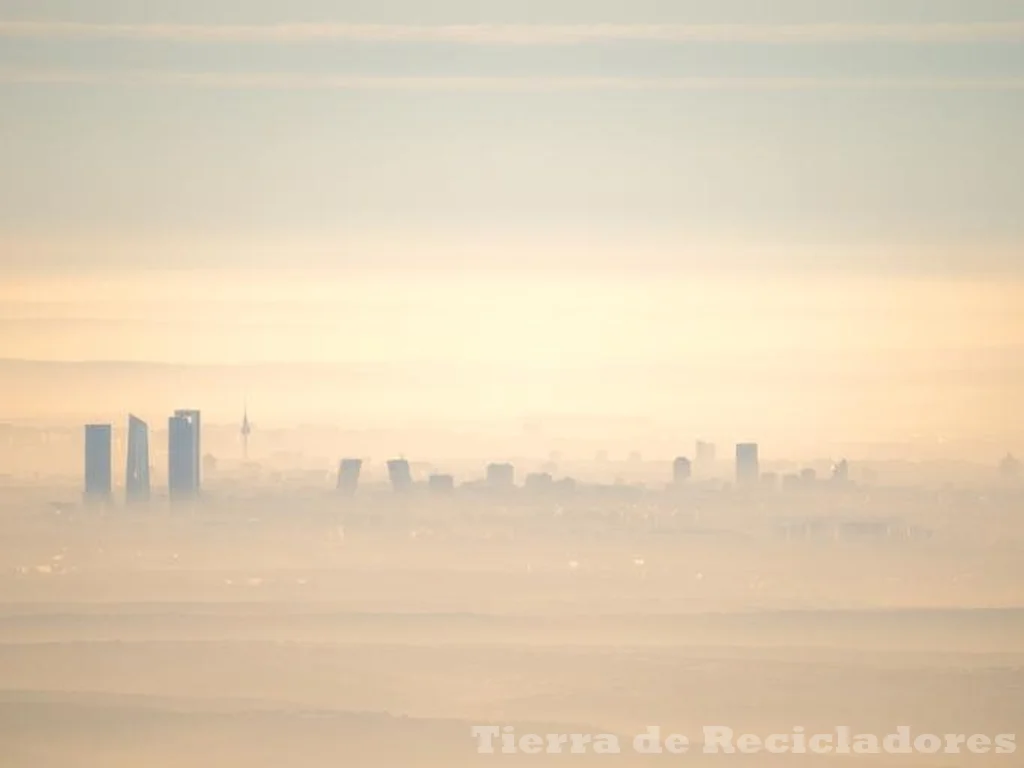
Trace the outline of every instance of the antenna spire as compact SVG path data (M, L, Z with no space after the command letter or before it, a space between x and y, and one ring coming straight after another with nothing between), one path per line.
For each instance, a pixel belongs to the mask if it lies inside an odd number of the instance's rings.
M247 462L249 457L248 454L248 446L249 436L252 432L252 428L248 416L246 403L243 407L243 419L241 427L241 432L243 447L243 459Z

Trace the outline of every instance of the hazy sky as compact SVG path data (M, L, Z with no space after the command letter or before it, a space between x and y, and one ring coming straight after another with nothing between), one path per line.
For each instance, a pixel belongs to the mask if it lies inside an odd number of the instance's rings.
M384 264L417 260L417 249L437 261L457 246L473 253L449 258L494 267L516 257L496 248L510 242L528 245L524 258L546 263L577 245L574 261L586 267L600 242L615 252L598 258L628 264L635 243L649 262L713 264L759 244L816 249L815 260L839 268L860 248L872 270L1020 268L1024 214L1024 13L1017 2L738 2L373 2L267 1L238 3L5 0L0 27L0 162L0 223L12 260L164 263L160 243L179 243L176 261L244 265L248 250L272 240L279 247L259 257L277 263ZM779 269L792 265L784 250L762 260Z
M981 355L1006 392L1020 379L1012 360L1024 344L1024 141L1024 12L1015 0L627 2L560 0L553 2L349 2L257 0L244 3L5 0L0 7L0 247L5 269L0 357L43 359L274 360L499 362L523 367L665 365L728 357L732 368L788 349L779 366L816 359L899 366L907 349L930 355L931 370L968 371ZM988 400L993 426L1021 406Z

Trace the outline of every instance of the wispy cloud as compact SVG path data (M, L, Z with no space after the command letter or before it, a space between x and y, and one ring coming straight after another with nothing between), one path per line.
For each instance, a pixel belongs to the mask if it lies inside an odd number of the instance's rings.
M1024 20L1003 22L883 24L844 23L828 24L623 24L539 25L517 24L428 25L324 23L290 23L259 25L156 24L115 24L60 21L0 21L0 38L92 40L137 40L195 42L282 43L345 42L419 42L488 45L572 45L616 41L684 43L688 42L784 44L885 42L934 44L982 42L1024 42Z
M152 86L224 89L456 91L506 92L585 91L802 91L825 90L1024 91L1024 78L839 78L817 77L762 78L698 77L681 78L661 77L381 77L279 73L161 72L108 72L96 73L69 71L0 71L0 84Z

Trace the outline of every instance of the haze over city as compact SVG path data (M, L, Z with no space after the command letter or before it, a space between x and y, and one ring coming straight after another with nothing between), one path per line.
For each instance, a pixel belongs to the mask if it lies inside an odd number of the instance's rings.
M0 3L0 665L0 739L5 767L360 765L372 768L686 760L704 764L1014 765L1024 655L1024 114L1024 12L1016 0L716 0L250 2L5 0ZM612 756L517 749L544 734L617 735L625 748ZM721 756L705 751L712 725L788 748ZM691 754L639 754L631 738L652 727L692 738ZM490 754L476 735L495 728L511 738L508 754ZM829 750L796 755L800 735L818 734Z

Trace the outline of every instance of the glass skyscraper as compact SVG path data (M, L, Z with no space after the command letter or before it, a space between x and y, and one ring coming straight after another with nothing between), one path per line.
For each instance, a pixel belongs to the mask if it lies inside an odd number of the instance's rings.
M201 486L201 469L200 442L201 423L199 411L179 410L168 421L168 479L169 495L172 501L194 498L199 494Z
M129 415L128 424L128 442L126 472L126 499L129 503L147 501L150 497L150 480L148 427L146 423L133 415Z
M92 501L105 501L110 499L112 491L112 428L110 424L94 424L85 426L85 499Z

